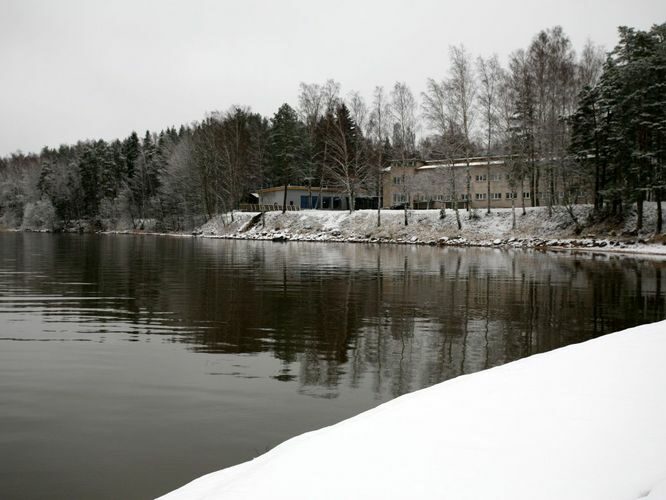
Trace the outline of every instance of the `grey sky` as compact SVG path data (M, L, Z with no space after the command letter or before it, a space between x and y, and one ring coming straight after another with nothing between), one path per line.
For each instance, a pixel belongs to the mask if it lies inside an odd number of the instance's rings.
M396 80L406 81L418 94L428 77L442 78L447 69L447 49L450 44L463 43L473 55L498 53L503 61L512 50L526 47L538 30L560 24L578 50L588 37L610 49L616 41L616 27L621 24L643 28L666 21L666 3L662 0L618 0L502 1L384 0L202 1L60 1L0 0L0 156L17 150L38 151L43 145L54 146L83 139L124 137L132 131L156 130L201 119L206 112L225 109L233 104L245 104L270 117L282 102L296 103L299 82L321 82L331 77L341 82L344 94L356 88L368 98L375 85L391 86Z

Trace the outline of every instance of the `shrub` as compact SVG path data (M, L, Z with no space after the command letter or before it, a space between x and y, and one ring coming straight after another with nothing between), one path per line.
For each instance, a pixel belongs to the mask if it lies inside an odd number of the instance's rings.
M56 224L56 217L55 208L49 199L43 199L33 203L31 201L25 205L23 217L22 228L30 230L43 230L54 231Z

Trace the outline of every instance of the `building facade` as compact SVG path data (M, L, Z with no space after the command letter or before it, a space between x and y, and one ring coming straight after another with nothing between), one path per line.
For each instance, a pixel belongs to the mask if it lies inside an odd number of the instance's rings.
M290 186L287 186L287 199L286 206L292 209L311 209L319 208L327 210L347 210L349 207L347 196L336 189L302 186ZM284 186L278 186L258 190L259 205L268 205L281 207L284 200Z
M450 162L425 162L416 160L405 164L394 164L384 171L383 184L383 208L400 208L406 205L411 208L421 209L432 208L452 208L456 202L459 208L509 208L513 206L530 206L547 205L551 199L553 205L566 203L570 204L591 203L593 199L591 186L589 180L575 176L569 172L566 176L560 171L544 163L536 166L531 175L525 174L519 177L512 168L511 159L506 157L478 157L465 160L454 160Z

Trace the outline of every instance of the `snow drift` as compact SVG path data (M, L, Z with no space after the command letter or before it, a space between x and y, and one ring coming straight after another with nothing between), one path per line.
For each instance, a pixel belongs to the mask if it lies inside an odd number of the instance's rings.
M255 460L204 476L165 496L161 500L256 499L432 498L457 499L584 499L666 499L666 320L613 334L584 343L529 357L500 367L457 378L399 398L333 426L293 438Z

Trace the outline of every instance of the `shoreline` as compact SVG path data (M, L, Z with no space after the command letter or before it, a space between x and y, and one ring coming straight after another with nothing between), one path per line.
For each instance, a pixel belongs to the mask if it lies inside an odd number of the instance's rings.
M193 231L158 231L129 229L86 231L60 231L21 229L1 229L2 232L34 232L58 234L104 234L142 236L167 236L181 238L197 238L278 242L343 243L389 245L415 245L445 248L486 248L549 251L561 253L570 252L598 253L644 257L666 257L666 237L647 233L630 236L618 236L615 229L604 235L572 236L565 230L553 230L547 226L517 229L506 228L499 225L489 230L487 222L492 216L482 215L473 220L467 217L462 231L452 226L453 215L449 214L447 222L449 227L436 227L445 225L435 218L435 210L411 210L411 217L417 220L408 226L401 225L402 211L382 211L383 226L376 227L373 222L376 210L363 210L354 212L305 211L281 213L277 212L266 213L261 227L255 220L262 214L253 212L235 212L233 222L228 221L229 215L218 215ZM495 210L495 216L504 215L503 223L511 209ZM538 207L529 210L539 217L546 207ZM474 233L475 225L482 226L481 231ZM531 235L529 229L541 235ZM485 236L479 238L469 236Z
M391 244L409 244L445 247L473 247L551 250L569 250L666 256L666 236L634 231L635 217L629 217L621 224L596 223L577 228L570 213L560 208L549 215L547 207L526 208L525 216L517 213L514 225L512 209L495 209L490 215L476 211L460 212L461 230L457 226L457 221L451 209L443 218L438 210L409 210L409 225L404 225L403 211L383 210L381 214L381 227L376 224L376 210L360 210L353 213L311 210L282 213L236 213L233 222L229 216L219 216L207 222L196 231L197 236L230 239L253 240ZM575 206L574 214L580 222L589 219L592 206ZM652 227L656 220L656 204L646 206L645 227Z
M298 237L294 238L287 235L252 237L234 234L224 235L190 235L196 238L253 241L266 241L280 243L296 242L315 243L340 243L359 244L427 246L443 248L449 247L456 248L489 248L509 250L528 250L549 251L561 253L568 252L602 253L647 256L662 256L666 258L666 244L649 242L643 243L633 242L614 245L606 240L557 240L553 242L539 239L517 238L497 242L488 240L482 241L451 239L443 241L430 240L426 241L416 240L412 241L399 239L395 240L352 238ZM175 235L168 233L137 233L164 236ZM103 234L138 234L136 233L126 233L104 232ZM184 233L182 236L191 236Z

